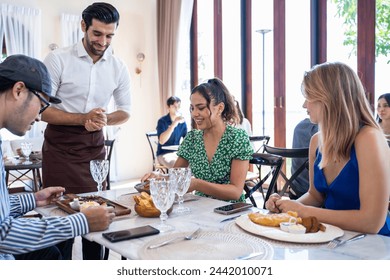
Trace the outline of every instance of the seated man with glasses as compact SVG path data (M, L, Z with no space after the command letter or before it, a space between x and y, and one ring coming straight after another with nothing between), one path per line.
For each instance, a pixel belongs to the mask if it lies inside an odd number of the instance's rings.
M71 259L73 238L94 231L101 231L107 229L115 214L105 207L92 207L80 213L64 217L51 217L47 219L39 219L23 218L24 214L39 206L45 206L57 200L66 189L60 186L46 188L37 192L32 192L15 195L10 195L6 184L3 160L0 160L0 261L8 259L31 260ZM51 78L45 65L38 60L22 55L13 55L8 57L0 65L0 129L4 128L18 136L23 136L35 122L40 121L40 114L52 103L61 103L60 99L52 96ZM2 158L2 151L0 147L0 155Z

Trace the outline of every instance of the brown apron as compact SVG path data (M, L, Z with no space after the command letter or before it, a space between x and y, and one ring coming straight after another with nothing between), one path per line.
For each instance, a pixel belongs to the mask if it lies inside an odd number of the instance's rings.
M97 159L105 159L104 135L102 131L90 132L86 130L83 126L68 126L52 125L48 124L45 133L45 139L42 150L42 178L44 187L55 186L62 186L66 189L66 193L72 193L97 192L97 183L94 181L90 172L90 160Z

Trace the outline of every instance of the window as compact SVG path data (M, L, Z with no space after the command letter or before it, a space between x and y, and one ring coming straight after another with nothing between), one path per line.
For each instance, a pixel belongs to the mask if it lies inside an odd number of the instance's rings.
M198 8L197 12L198 22L198 63L199 83L200 83L210 78L214 77L214 56L213 49L214 51L213 18L213 2L209 0L198 0Z
M241 99L241 44L241 37L240 6L241 0L224 0L222 3L223 18L222 16L222 35L223 57L222 66L223 64L223 80L226 86L235 97L235 99L242 104Z
M254 0L252 3L252 92L252 106L253 110L252 115L252 125L253 135L263 135L263 107L264 109L264 134L272 137L270 143L273 142L274 128L274 93L273 58L273 34L272 30L273 24L273 0ZM264 29L272 31L263 34L256 31ZM264 94L264 107L263 104L263 92Z
M310 69L310 0L303 0L299 1L286 1L286 22L290 23L286 25L286 115L288 116L286 124L286 147L292 147L292 139L295 126L302 120L308 117L305 109L302 107L304 100L301 90L301 83L303 78L304 72ZM299 9L299 13L295 12Z

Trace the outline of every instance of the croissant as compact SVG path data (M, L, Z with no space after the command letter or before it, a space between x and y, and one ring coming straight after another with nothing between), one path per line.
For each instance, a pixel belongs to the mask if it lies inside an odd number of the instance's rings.
M159 217L161 213L155 206L154 204L151 196L145 192L141 192L141 194L133 197L135 202L136 203L134 208L138 215L144 217Z
M253 222L260 225L267 226L277 227L283 222L289 222L289 221L292 217L295 218L297 223L301 223L301 219L296 212L290 211L286 213L262 214L263 213L252 213L248 214L249 219Z

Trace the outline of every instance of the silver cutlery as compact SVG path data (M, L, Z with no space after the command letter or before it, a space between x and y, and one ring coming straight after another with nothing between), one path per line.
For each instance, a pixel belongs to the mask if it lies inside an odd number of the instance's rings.
M239 215L231 217L221 220L220 223L233 220L241 216L242 215Z
M172 243L179 240L192 240L197 238L201 230L199 227L198 229L189 235L185 236L179 236L165 241L160 243L151 245L146 248L150 249L153 249L161 247Z
M246 260L254 258L260 256L264 255L264 252L254 252L252 253L240 256L234 259L237 260Z
M344 240L341 239L341 237L336 238L331 241L327 244L327 248L332 249L333 249L337 247L345 244L351 241L359 240L360 239L365 237L367 235L365 234L362 233L355 235L348 239Z

